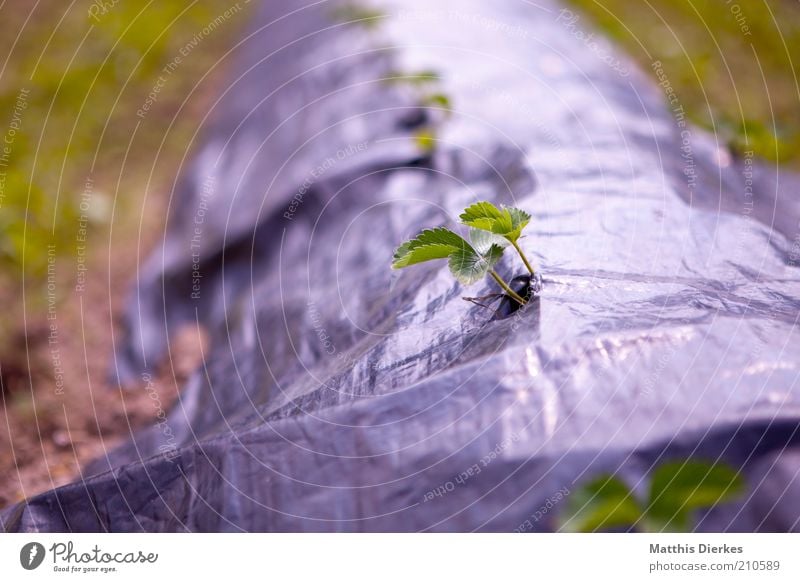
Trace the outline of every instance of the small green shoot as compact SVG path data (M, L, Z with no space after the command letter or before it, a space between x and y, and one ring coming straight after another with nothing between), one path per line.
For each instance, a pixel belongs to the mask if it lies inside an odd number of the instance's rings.
M423 101L424 103L429 105L436 106L448 112L452 109L450 97L442 93L435 93L426 96Z
M430 153L435 149L436 143L436 134L429 128L423 128L414 134L414 141L419 149L426 153Z
M394 253L392 268L397 269L437 259L447 259L451 273L462 285L471 285L487 275L491 276L507 295L523 306L527 301L517 293L495 272L494 267L500 259L506 247L511 244L516 248L532 276L533 270L517 243L522 231L530 220L530 215L519 209L503 207L499 209L489 202L479 202L467 208L461 216L462 223L470 227L470 242L449 229L439 228L424 230L414 238L402 244Z
M435 113L435 115L429 115L424 125L413 134L413 138L418 148L426 155L432 154L435 150L438 143L437 135L439 129L443 122L450 118L453 113L452 101L450 97L442 91L441 83L442 77L436 70L428 69L413 71L390 71L384 80L388 84L404 88L404 90L416 95L416 99L419 107Z
M737 499L744 491L744 481L738 473L728 466L717 463L711 464L701 461L688 460L664 463L655 470L652 477L647 501L642 503L622 480L615 476L603 475L583 486L570 496L563 527L566 531L588 532L625 528L648 532L685 532L691 530L691 515L694 511Z

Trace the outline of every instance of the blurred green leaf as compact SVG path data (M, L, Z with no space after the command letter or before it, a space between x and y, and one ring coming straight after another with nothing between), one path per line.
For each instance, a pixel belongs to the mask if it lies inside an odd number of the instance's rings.
M580 487L570 495L568 504L562 518L564 530L585 532L634 527L639 530L652 531L690 531L692 514L695 510L713 507L720 503L733 501L745 491L745 481L731 467L719 463L711 464L697 459L664 463L653 471L650 483L648 505L643 508L626 484L616 476L604 475Z
M425 128L415 133L414 138L415 143L422 151L427 153L434 150L436 143L436 134L429 128Z
M604 475L580 487L569 496L565 514L569 517L562 523L562 530L576 532L590 532L632 527L642 516L642 509L630 490L622 480L611 475Z
M446 95L442 93L435 93L425 97L424 101L428 104L438 106L442 108L447 110L451 109L451 99Z
M692 460L665 463L654 471L651 481L649 503L645 513L650 528L683 531L690 529L691 511L711 507L719 503L736 499L744 490L744 482L740 475L731 468L725 465Z

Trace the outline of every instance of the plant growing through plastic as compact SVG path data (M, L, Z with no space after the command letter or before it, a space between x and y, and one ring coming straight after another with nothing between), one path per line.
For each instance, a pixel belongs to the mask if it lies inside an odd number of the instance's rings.
M437 259L447 259L449 268L454 277L465 286L471 285L489 274L503 290L505 295L521 306L527 302L530 294L530 282L535 275L534 270L518 243L523 230L530 223L531 215L517 208L509 207L498 208L490 202L480 201L466 208L460 216L460 222L470 228L469 241L447 228L438 228L423 230L414 238L402 244L394 253L392 268L397 269ZM520 293L500 277L494 268L509 245L516 249L529 273L527 291Z

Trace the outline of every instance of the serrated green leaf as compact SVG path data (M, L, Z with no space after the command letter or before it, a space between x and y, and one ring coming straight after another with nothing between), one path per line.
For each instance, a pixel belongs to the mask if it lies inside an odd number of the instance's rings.
M508 246L509 242L503 237L484 230L474 229L470 229L470 241L472 245L478 253L483 254L488 252L492 245L495 245L501 248Z
M413 246L420 246L432 244L442 244L460 248L470 246L468 242L456 233L446 228L440 227L432 229L427 229L422 231L413 239L409 242Z
M453 246L433 244L421 246L410 249L401 247L395 257L392 267L397 269L432 260L448 258L455 250Z
M484 230L491 230L491 225L502 218L503 214L498 208L488 201L480 201L471 205L464 210L460 216L462 223ZM472 223L476 223L490 226L490 228L483 228Z
M513 230L521 232L528 225L531 219L531 215L521 209L513 207L506 207L504 210L508 213L511 218Z
M448 258L456 251L468 249L473 250L467 241L457 234L445 228L436 228L421 231L415 238L402 244L394 253L392 268L397 269L432 260Z
M579 488L570 494L562 523L562 529L566 531L587 532L631 527L642 517L642 511L639 504L626 484L618 478L610 475L604 475Z
M683 531L688 529L691 512L698 509L711 507L719 503L736 499L744 490L744 481L736 471L725 465L693 460L665 463L656 469L651 480L649 504L646 512L651 528Z
M498 224L498 229L508 229L501 233L498 233L509 241L516 242L521 235L522 231L531 218L522 211L518 209L505 208L504 212L508 213L509 220ZM520 220L522 215L528 216L527 220ZM512 210L515 211L512 215Z
M502 255L503 250L495 245L492 245L486 254L479 254L472 248L456 250L450 257L449 262L450 271L459 282L466 286L473 284L485 276L489 270L495 265Z
M503 237L512 242L516 242L525 226L529 223L531 218L529 214L517 208L509 207L498 208L488 201L482 201L469 206L460 216L462 223L476 229L484 230Z

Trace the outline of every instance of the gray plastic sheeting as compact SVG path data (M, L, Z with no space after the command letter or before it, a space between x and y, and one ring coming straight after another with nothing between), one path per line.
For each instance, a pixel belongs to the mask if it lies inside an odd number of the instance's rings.
M800 412L798 312L800 292L797 179L747 158L738 158L680 119L660 88L602 40L552 2L406 1L375 4L383 15L373 23L344 24L333 3L265 2L243 44L238 67L190 168L183 176L163 247L145 264L127 319L128 334L114 372L124 384L134 382L167 356L168 331L195 321L209 329L213 345L167 419L91 468L97 475L9 508L3 518L6 529L58 531L304 530L552 530L563 507L556 499L602 471L615 471L638 490L646 489L648 471L667 459L719 459L744 471L748 485L746 498L697 515L697 530L797 530L800 517ZM489 281L464 290L440 263L393 272L388 268L395 245L425 226L452 225L460 210L477 198L516 204L535 215L523 246L545 277L540 298L512 318L492 322L491 313L460 298L492 291ZM431 127L438 146L428 155L413 135ZM432 93L447 95L454 112L423 106ZM382 78L435 71L438 80L386 81ZM499 269L508 279L524 271L510 254ZM192 238L200 216L199 255L192 257Z

